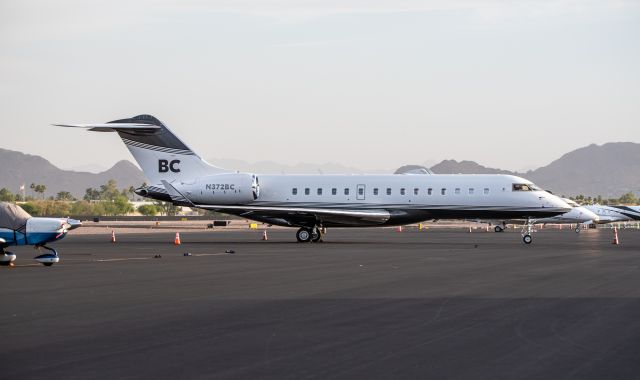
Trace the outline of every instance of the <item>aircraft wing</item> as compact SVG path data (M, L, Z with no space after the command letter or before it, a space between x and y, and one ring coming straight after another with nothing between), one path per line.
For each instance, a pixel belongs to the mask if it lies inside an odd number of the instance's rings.
M196 204L194 207L236 215L250 219L258 220L273 224L295 226L320 224L327 226L327 225L336 226L349 224L350 225L372 226L384 224L391 216L388 210L364 210L342 209L310 208L286 207L254 206L205 205L200 205Z

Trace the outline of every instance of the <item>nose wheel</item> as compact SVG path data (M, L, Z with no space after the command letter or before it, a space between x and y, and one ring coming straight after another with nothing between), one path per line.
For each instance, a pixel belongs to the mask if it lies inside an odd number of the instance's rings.
M35 257L34 259L39 262L43 264L45 266L51 266L55 263L59 263L59 257L57 251L54 249L43 245L39 247L41 247L45 249L50 251L50 253L46 253Z
M533 240L532 236L533 230L533 222L532 220L528 218L524 226L523 225L522 234L523 241L526 245L531 244Z

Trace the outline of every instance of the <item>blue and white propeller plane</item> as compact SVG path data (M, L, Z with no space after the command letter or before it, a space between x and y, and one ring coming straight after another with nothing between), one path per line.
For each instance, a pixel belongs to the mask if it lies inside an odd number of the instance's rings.
M64 238L69 231L82 226L80 221L68 218L55 218L33 217L17 205L5 202L0 202L0 247L3 251L0 255L0 265L5 266L12 266L16 258L15 254L6 250L7 247L14 246L31 245L37 248L43 248L49 251L34 258L45 266L50 266L60 261L56 250L46 245L47 244Z

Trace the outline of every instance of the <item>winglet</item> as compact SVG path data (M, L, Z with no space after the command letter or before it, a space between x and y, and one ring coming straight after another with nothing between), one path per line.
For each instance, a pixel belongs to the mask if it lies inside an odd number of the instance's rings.
M169 194L174 204L184 206L193 207L194 205L188 198L181 193L173 186L165 180L161 180L162 183Z

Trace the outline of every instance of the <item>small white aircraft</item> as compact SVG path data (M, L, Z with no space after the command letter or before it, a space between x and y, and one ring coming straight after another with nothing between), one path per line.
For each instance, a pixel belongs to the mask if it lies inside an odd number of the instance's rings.
M35 256L35 260L46 266L50 266L60 261L56 250L45 244L59 240L65 237L68 231L72 230L81 226L81 221L68 218L50 218L32 217L28 213L18 206L7 202L0 202L0 247L3 251L0 255L0 266L11 266L16 259L16 254L5 250L7 247L12 246L33 245L37 248L43 248L51 252Z
M597 223L599 219L599 216L584 206L582 206L568 198L563 198L561 199L573 208L569 211L560 215L533 220L533 224L576 224L575 232L578 233L581 231L580 224L587 223L592 221ZM507 224L524 224L525 220L510 220L495 224L494 228L495 232L503 232Z
M542 190L526 179L507 175L259 175L223 169L210 165L173 134L166 126L153 116L140 115L135 117L102 124L55 124L66 127L76 127L101 132L117 132L150 181L150 186L135 190L139 195L180 205L216 211L279 226L299 227L296 236L299 242L320 241L324 227L350 227L395 226L435 219L523 219L527 221L522 240L527 244L531 244L532 220L559 215L571 210L570 206L559 198Z

